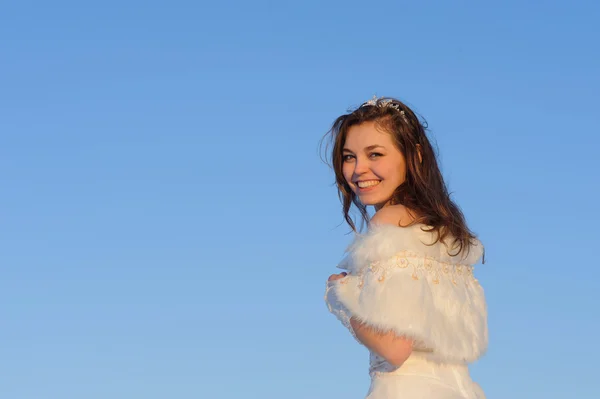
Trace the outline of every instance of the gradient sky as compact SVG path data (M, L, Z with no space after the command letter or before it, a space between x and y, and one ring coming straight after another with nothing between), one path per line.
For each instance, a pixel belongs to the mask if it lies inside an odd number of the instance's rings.
M594 249L598 243L600 51L600 5L591 1L529 3L510 1L487 4L471 2L284 2L102 1L7 1L0 6L0 265L0 397L4 399L131 399L237 398L336 399L363 398L368 388L368 356L328 312L323 300L325 284L351 238L343 221L331 171L319 159L319 141L339 114L375 95L400 97L427 120L451 192L486 248L486 264L477 266L476 275L485 288L489 307L490 346L486 356L471 367L474 379L482 385L489 398L597 398L600 271Z

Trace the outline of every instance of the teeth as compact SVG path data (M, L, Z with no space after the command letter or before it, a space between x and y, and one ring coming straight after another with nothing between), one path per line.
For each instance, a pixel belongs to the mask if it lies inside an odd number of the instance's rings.
M358 187L363 188L371 187L376 185L379 184L380 181L376 180L371 180L369 181L365 181L359 182L357 183Z

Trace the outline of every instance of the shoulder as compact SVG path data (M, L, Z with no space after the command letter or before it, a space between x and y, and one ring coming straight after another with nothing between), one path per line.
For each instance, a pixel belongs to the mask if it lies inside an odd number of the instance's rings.
M408 225L414 221L414 217L411 213L405 206L399 204L397 205L392 205L386 206L377 211L373 216L370 221L370 225L386 225L403 226Z
M396 257L400 253L404 254L410 252L411 256L422 257L451 265L472 265L481 259L483 252L483 247L478 241L474 240L473 245L466 251L456 254L448 248L447 243L439 240L437 234L431 230L430 226L419 223L414 223L414 217L408 209L399 205L385 207L376 212L370 221L368 231L363 234L357 234L347 250L350 256L343 268L356 271L371 263Z

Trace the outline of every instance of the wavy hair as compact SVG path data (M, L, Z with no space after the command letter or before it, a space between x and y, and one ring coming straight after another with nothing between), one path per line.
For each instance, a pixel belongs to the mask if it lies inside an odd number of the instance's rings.
M457 250L456 254L461 253L464 249L469 250L472 242L476 237L467 226L463 213L451 198L439 167L435 152L426 134L426 122L421 123L419 119L411 109L399 100L387 97L369 101L352 111L337 118L326 136L330 136L330 141L325 150L328 155L326 162L334 169L337 188L345 220L353 231L357 230L349 211L353 205L358 209L364 222L368 225L369 219L366 206L362 204L345 179L342 171L343 163L343 149L349 129L353 126L368 122L375 122L378 128L391 134L394 143L404 156L406 163L406 179L395 191L390 199L390 204L401 204L407 208L414 220L409 225L420 223L429 227L425 228L437 234L435 242L453 240L452 247Z

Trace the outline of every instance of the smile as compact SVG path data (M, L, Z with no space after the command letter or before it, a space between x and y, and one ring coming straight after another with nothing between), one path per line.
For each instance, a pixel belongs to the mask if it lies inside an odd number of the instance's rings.
M381 181L379 180L370 180L366 181L361 181L357 182L357 185L361 191L363 190L372 188L378 185Z

